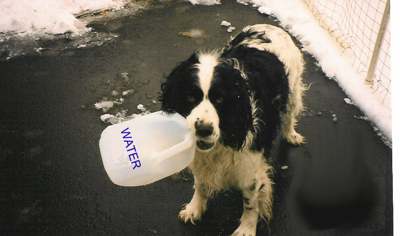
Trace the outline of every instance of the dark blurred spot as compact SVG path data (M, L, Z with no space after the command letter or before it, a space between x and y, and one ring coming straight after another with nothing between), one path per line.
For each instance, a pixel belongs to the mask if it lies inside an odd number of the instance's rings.
M31 205L24 208L20 211L20 214L18 219L18 223L24 223L28 222L32 220L39 215L40 215L43 210L39 200L35 200Z
M44 149L40 146L34 146L36 147L29 148L28 155L31 158L35 157L41 154L42 154L43 150Z
M39 129L34 129L36 130L29 130L23 133L23 136L27 139L32 139L42 136L44 133L44 131Z
M296 198L300 214L311 228L353 227L362 223L370 217L371 211L377 200L377 189L372 180L372 177L365 165L361 163L343 165L343 163L337 165L313 167L307 175L302 184L297 194Z

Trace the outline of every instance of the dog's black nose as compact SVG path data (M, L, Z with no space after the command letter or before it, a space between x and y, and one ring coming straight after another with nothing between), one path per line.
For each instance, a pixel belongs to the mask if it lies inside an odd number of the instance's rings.
M204 122L200 121L196 121L195 124L196 131L196 135L200 137L205 137L210 136L213 132L213 126L210 124L205 124Z

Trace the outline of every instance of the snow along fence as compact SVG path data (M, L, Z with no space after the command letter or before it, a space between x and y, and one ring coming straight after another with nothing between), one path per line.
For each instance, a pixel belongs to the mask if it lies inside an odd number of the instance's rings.
M379 136L386 135L388 146L391 140L392 134L390 71L390 39L389 16L389 0L371 0L367 1L355 0L284 0L236 0L240 4L255 6L260 13L275 16L281 25L301 42L302 50L306 51L315 57L327 77L335 79L338 84L357 106L362 110L378 129L374 128Z
M349 59L353 69L359 74L361 79L369 86L376 99L386 110L391 115L391 80L390 73L391 69L390 60L390 22L389 18L390 10L390 0L371 0L367 1L355 0L302 0L305 4L319 24L331 37L337 44L344 55Z

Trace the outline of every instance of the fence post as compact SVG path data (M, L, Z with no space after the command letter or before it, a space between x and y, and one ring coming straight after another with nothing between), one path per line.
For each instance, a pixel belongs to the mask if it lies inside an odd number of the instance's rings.
M384 12L382 16L381 22L377 36L374 47L373 51L368 68L367 76L366 77L365 81L367 85L373 86L373 78L381 46L382 46L383 37L388 23L390 11L390 0L386 0L386 2Z

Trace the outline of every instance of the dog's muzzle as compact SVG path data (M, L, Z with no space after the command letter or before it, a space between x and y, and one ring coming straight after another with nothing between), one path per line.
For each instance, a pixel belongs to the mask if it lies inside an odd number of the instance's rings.
M203 151L207 151L211 150L214 146L215 142L212 138L213 132L214 134L214 129L212 125L211 124L207 124L202 121L196 121L195 124L195 131L197 139L196 143L197 147L198 150Z

